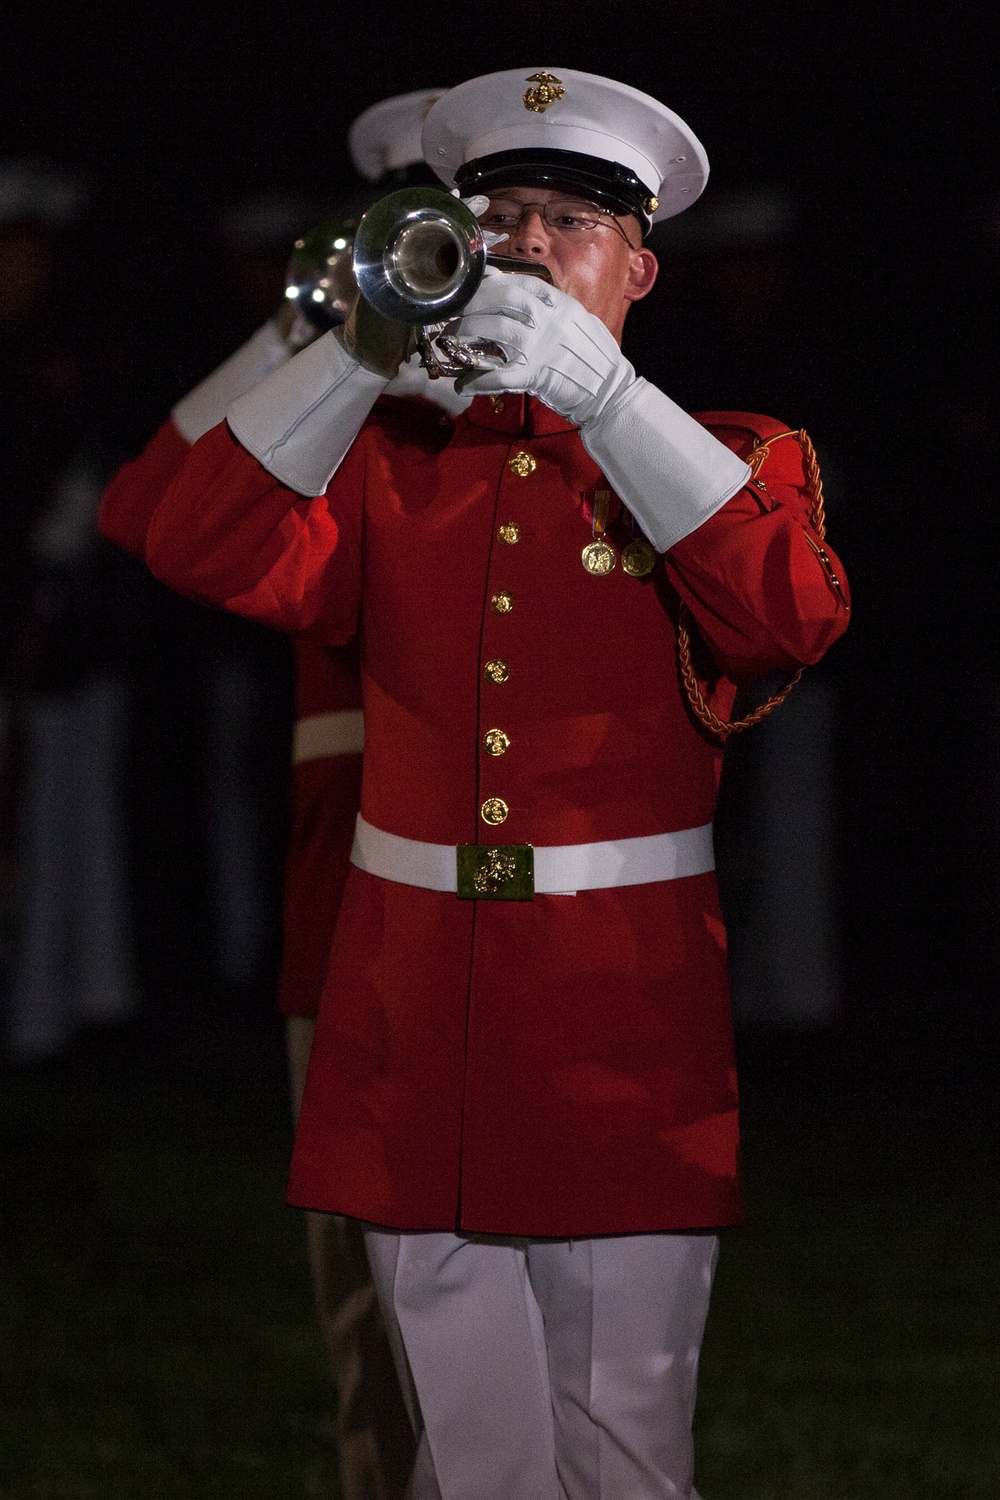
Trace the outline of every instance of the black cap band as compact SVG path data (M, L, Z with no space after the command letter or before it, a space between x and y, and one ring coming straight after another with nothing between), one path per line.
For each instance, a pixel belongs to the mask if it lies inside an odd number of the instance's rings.
M617 213L634 215L647 227L656 204L655 194L629 169L618 163L580 153L542 148L526 148L492 154L463 164L455 174L455 183L465 198L476 192L489 193L502 186L539 185L579 191Z

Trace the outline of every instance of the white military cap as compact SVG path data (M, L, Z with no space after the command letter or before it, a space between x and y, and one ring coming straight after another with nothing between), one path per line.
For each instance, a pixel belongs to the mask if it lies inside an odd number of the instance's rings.
M352 162L359 173L369 181L376 182L386 175L423 162L421 135L424 120L429 110L447 90L436 89L417 91L388 98L369 107L353 122L347 137Z
M689 127L671 110L647 94L620 82L571 69L549 68L500 71L474 78L449 91L430 109L423 127L424 158L449 186L457 186L464 196L517 182L547 182L576 189L650 222L673 216L692 204L705 187L709 169L706 151Z

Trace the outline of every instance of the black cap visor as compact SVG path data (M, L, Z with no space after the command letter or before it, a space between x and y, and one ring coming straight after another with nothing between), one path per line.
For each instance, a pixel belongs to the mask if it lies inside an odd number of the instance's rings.
M463 164L456 173L456 185L465 198L475 193L492 194L502 187L536 185L578 192L615 213L635 216L645 230L650 224L651 203L655 208L655 195L631 170L617 163L575 152L532 148L497 153Z

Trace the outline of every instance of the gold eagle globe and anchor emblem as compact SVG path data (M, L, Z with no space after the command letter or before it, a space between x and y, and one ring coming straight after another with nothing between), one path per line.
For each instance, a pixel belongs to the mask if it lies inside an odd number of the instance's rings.
M473 887L479 895L493 894L512 879L516 872L516 860L510 852L502 848L489 848L485 850L483 858L473 877Z
M564 96L565 90L556 77L543 71L530 76L526 81L534 86L527 89L522 97L526 109L535 113L544 113L551 105Z
M522 478L527 478L537 470L537 461L531 454L524 450L518 450L508 461L508 467L515 476Z
M457 895L462 899L485 900L531 900L534 896L534 851L532 845L458 845L457 850Z

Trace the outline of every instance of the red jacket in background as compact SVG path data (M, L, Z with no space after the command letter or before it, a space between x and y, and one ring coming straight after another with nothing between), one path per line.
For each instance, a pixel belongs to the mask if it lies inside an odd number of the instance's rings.
M291 790L291 824L283 883L283 944L277 1003L283 1015L315 1015L326 977L331 944L347 873L360 795L362 730L361 697L356 644L332 651L307 639L295 638L296 717ZM99 515L100 529L109 539L145 561L150 516L187 457L191 447L172 421L167 420L137 459L123 466L107 488Z

